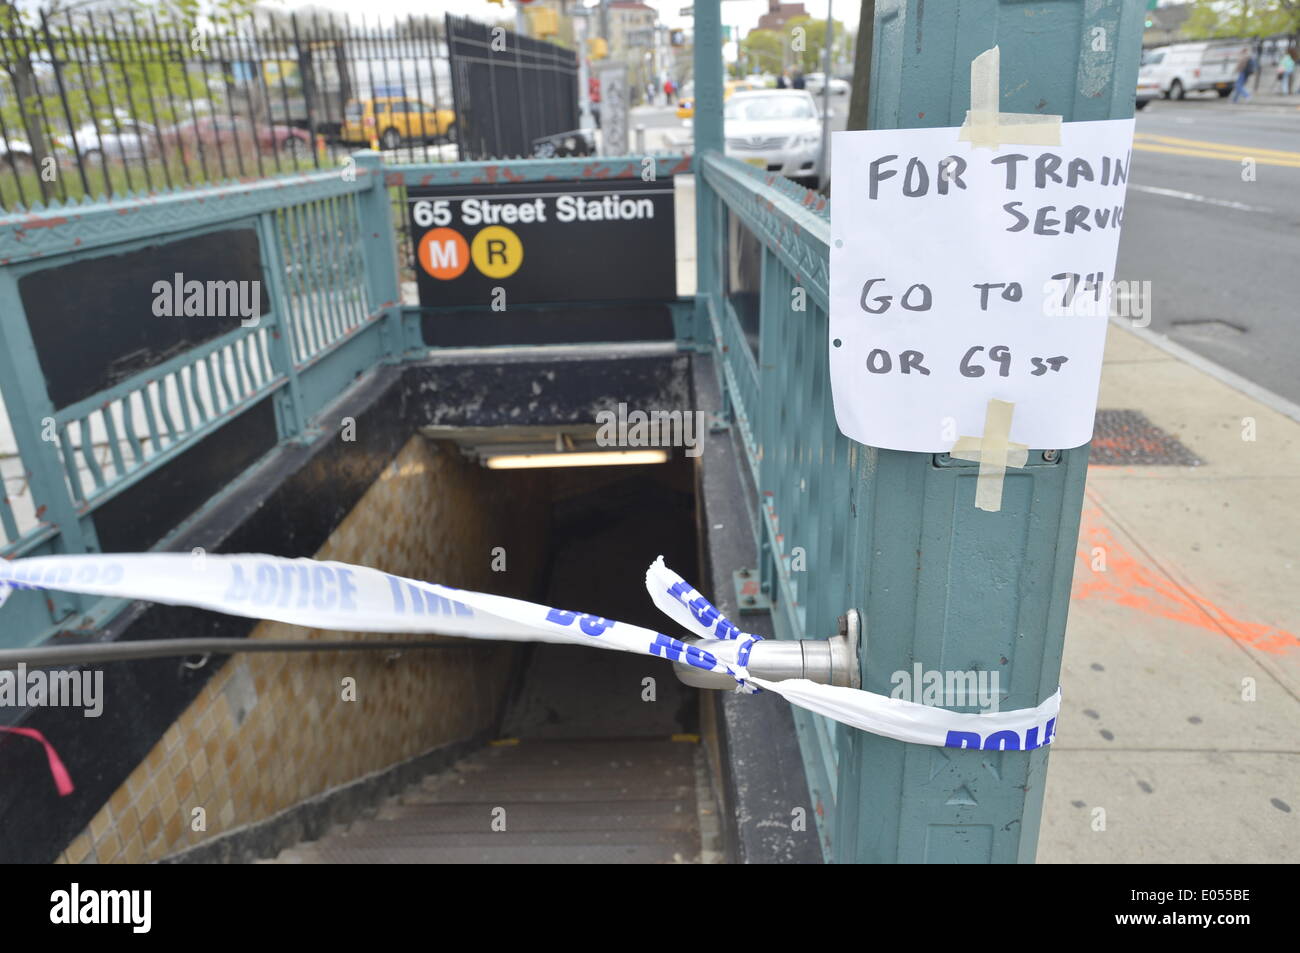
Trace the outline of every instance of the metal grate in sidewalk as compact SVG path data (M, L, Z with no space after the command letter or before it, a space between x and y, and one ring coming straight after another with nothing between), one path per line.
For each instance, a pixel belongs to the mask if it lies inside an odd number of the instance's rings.
M1201 466L1203 462L1177 439L1153 424L1139 411L1128 409L1099 409L1096 414L1090 461L1091 465L1114 466L1154 465L1181 466Z

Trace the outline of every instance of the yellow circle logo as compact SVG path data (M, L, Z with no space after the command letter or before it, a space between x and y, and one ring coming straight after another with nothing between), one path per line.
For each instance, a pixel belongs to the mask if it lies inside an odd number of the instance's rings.
M519 238L511 229L496 225L486 227L477 233L472 242L470 251L473 262L480 272L489 278L504 278L513 274L523 262L523 247Z

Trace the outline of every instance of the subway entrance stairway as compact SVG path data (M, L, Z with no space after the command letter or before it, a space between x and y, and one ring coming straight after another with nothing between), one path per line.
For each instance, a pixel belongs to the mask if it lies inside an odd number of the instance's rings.
M377 641L373 633L314 629L150 602L129 602L105 623L66 627L56 641L103 675L102 718L59 707L31 708L24 724L55 743L75 786L65 795L55 792L42 747L11 736L0 740L6 783L0 790L0 857L11 862L126 863L617 861L623 862L820 861L822 851L789 706L776 696L736 696L682 686L665 660L593 648L402 635ZM715 420L722 398L712 360L668 342L491 351L463 349L364 372L316 418L320 427L302 441L279 443L165 540L164 552L302 555L618 619L658 631L676 631L645 591L646 567L659 555L739 619L733 574L758 563L740 449L725 427L694 456L677 447L659 464L517 470L487 468L483 454L591 437L593 415L616 393L633 406L689 410ZM213 461L236 452L250 432L229 427L198 457L185 457L118 497L144 514L173 480L213 479ZM157 520L101 521L101 544L107 552L142 551L157 543ZM162 644L180 635L223 643L210 653L94 656L97 648L130 653L136 643ZM770 615L746 615L746 630L771 638ZM12 595L6 610L28 608L42 592ZM791 826L792 810L809 823Z
M533 643L522 648L523 660L496 738L480 750L363 811L360 818L279 853L277 863L684 863L721 860L721 830L700 730L700 693L679 683L663 661L620 652ZM641 557L652 551L693 570L696 562L690 468L680 459L666 466L552 471L536 478L554 481L545 605L576 606L606 616L663 628L644 591Z

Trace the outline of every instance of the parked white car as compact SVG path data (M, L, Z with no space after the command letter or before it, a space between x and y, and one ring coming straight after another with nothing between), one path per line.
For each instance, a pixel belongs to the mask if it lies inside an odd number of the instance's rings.
M1139 73L1139 85L1147 84L1148 88L1157 90L1164 98L1183 99L1189 92L1216 91L1220 97L1229 96L1235 84L1237 63L1248 48L1242 40L1176 44L1152 49L1144 53Z
M777 172L800 181L811 188L818 188L825 176L821 166L822 120L813 96L805 90L765 90L735 93L724 106L725 153L766 171Z
M823 92L824 74L820 72L805 74L805 90L815 95L819 95ZM851 90L848 82L842 79L831 77L829 92L831 96L847 96Z

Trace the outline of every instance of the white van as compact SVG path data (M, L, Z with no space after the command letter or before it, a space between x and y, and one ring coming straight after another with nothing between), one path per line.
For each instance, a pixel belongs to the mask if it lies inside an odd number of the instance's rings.
M1228 96L1234 88L1238 63L1242 55L1248 51L1247 42L1239 40L1176 44L1152 49L1144 52L1139 73L1140 83L1155 84L1164 98L1183 99L1188 92L1215 91L1222 97Z

